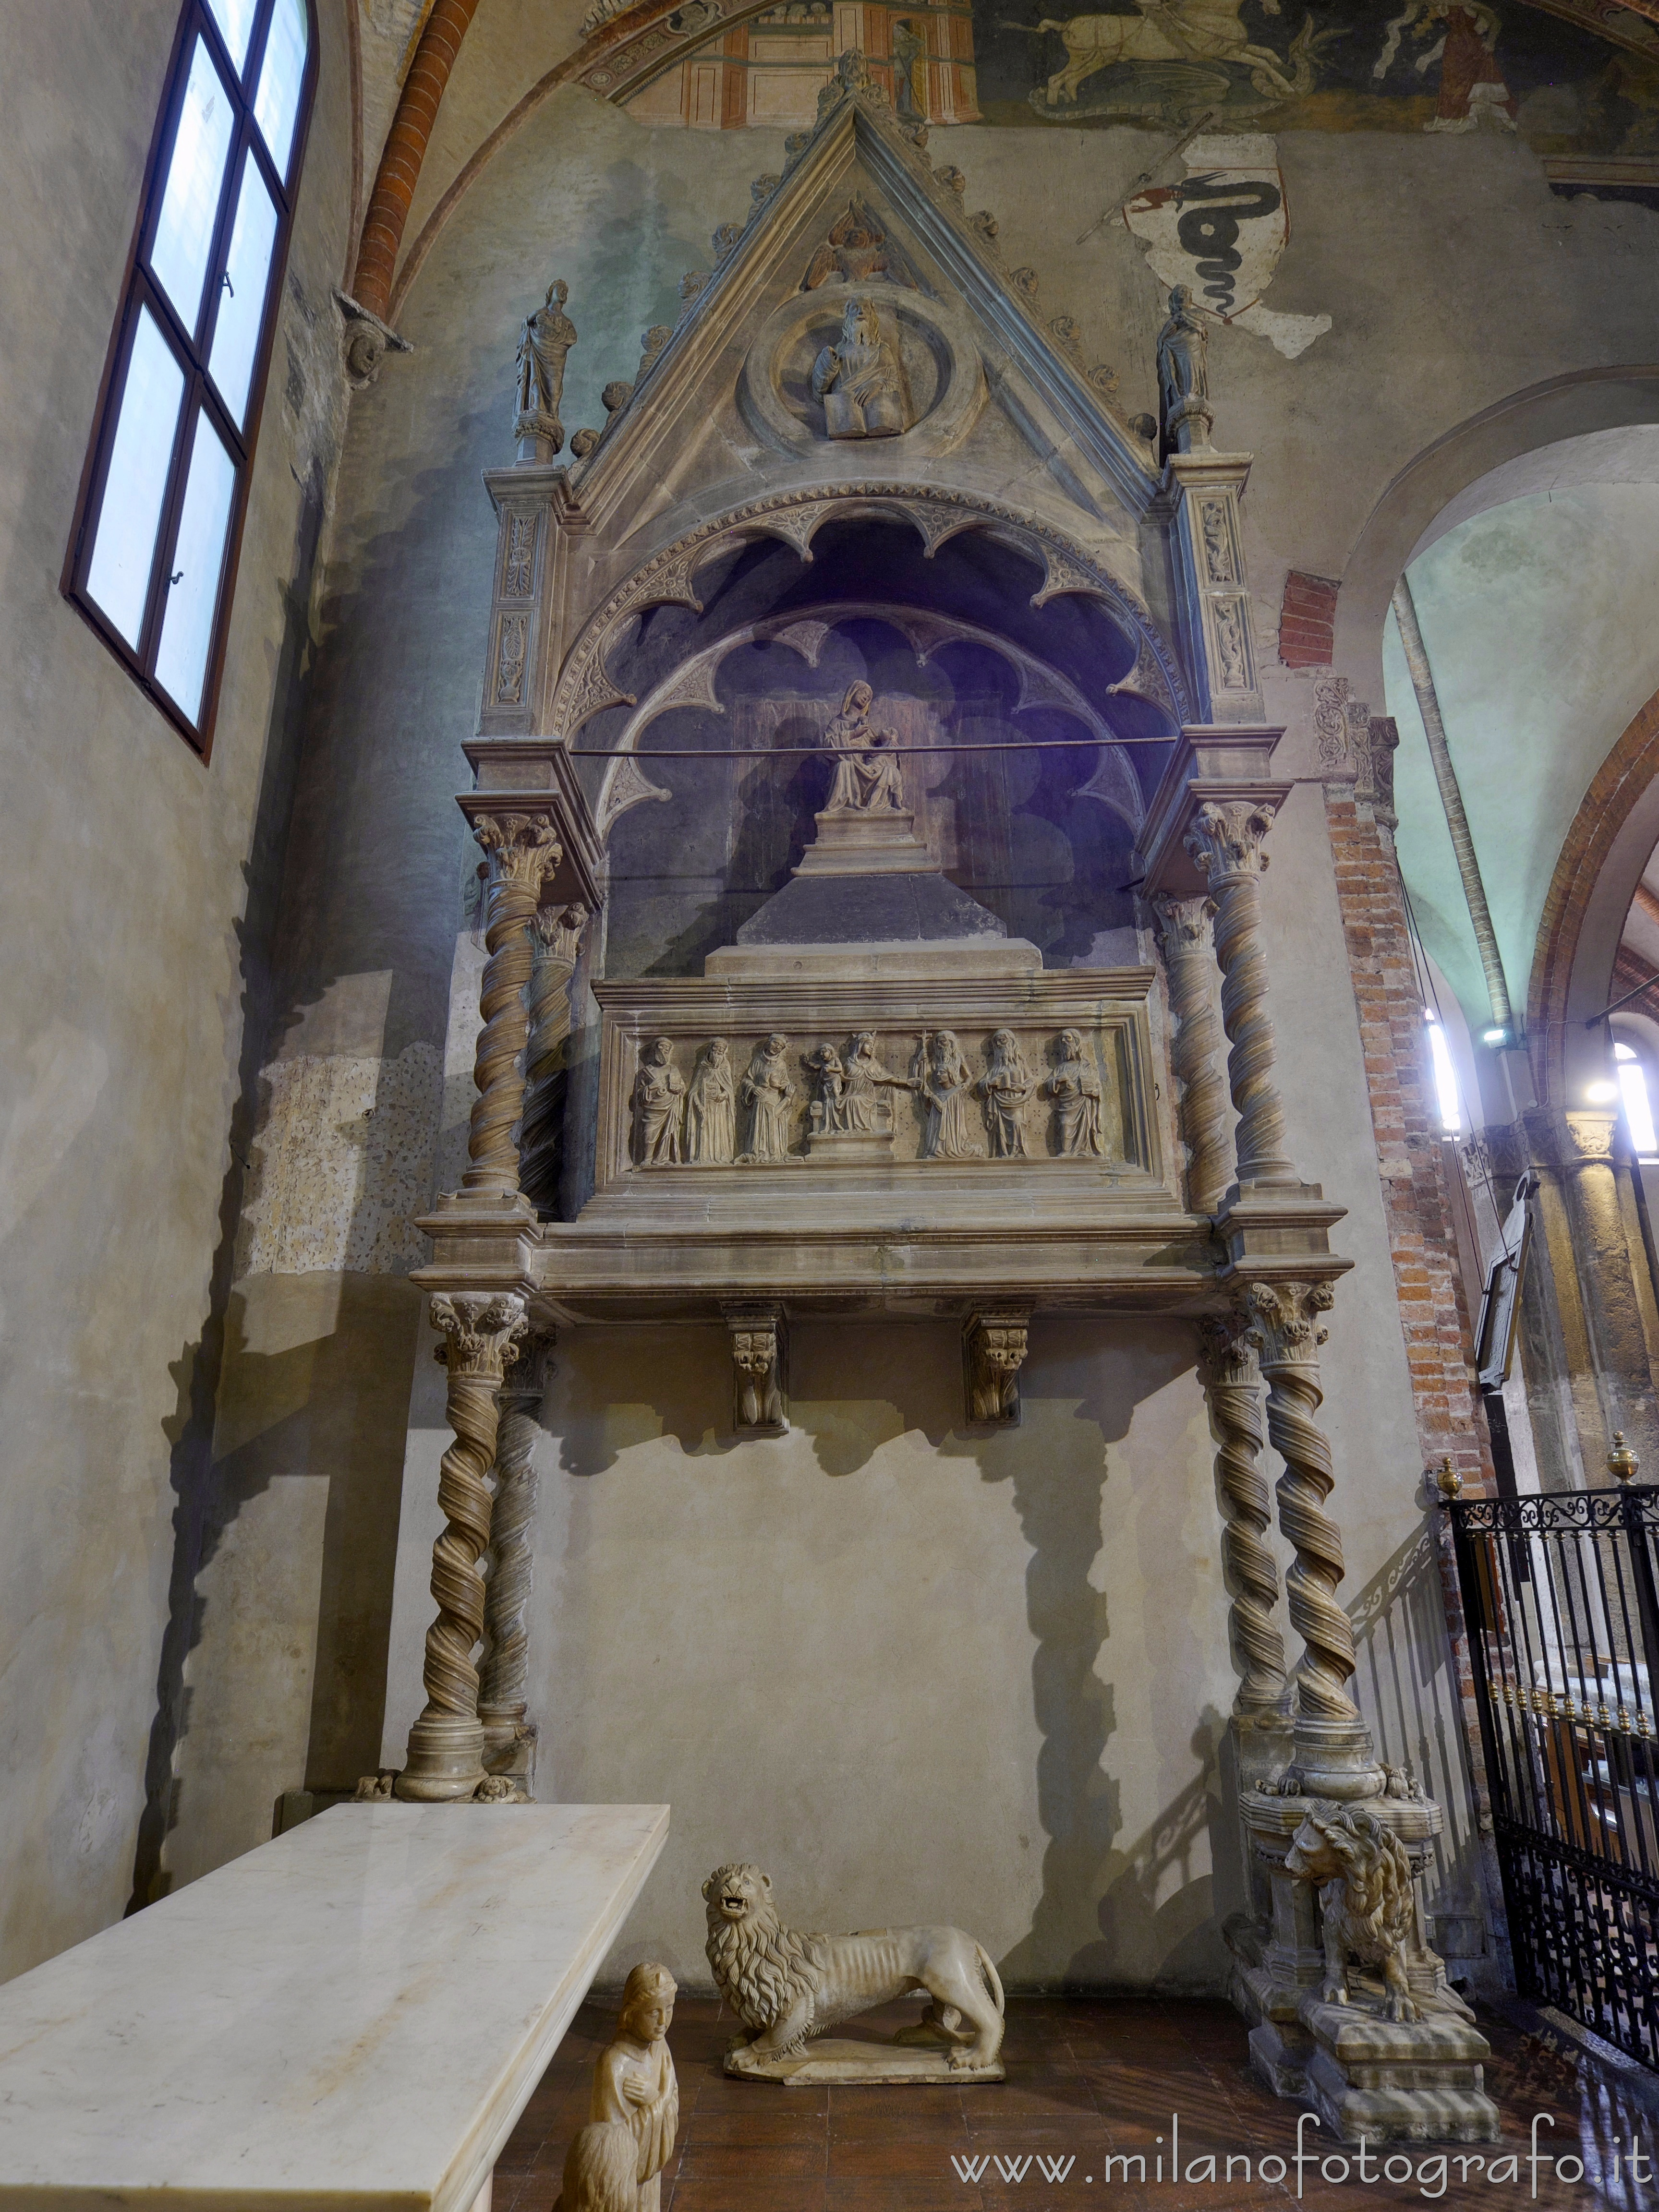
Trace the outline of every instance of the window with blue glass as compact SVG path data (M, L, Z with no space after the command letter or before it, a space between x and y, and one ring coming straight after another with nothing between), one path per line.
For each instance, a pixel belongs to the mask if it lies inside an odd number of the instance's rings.
M191 0L184 13L147 178L121 315L113 337L64 577L64 591L198 751L209 750L244 507L316 66L312 0Z

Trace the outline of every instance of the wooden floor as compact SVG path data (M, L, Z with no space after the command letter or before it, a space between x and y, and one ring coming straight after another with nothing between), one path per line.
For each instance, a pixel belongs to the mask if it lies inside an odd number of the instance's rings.
M1105 2212L1238 2212L1296 2201L1296 2169L1281 2183L1272 2160L1294 2154L1298 2107L1270 2096L1246 2069L1245 2027L1223 2005L1139 1999L1014 1999L1008 2003L1007 2082L963 2088L788 2089L725 2078L719 2062L735 2027L712 2001L680 2000L671 2034L682 2100L679 2152L662 2180L662 2212L968 2212L1099 2207ZM1633 2184L1622 2160L1633 2130L1645 2154L1659 2148L1646 2124L1580 2082L1571 2056L1483 2014L1495 2052L1487 2086L1504 2112L1503 2143L1461 2148L1473 2158L1520 2154L1517 2179L1486 2182L1477 2166L1460 2178L1457 2146L1417 2146L1412 2166L1449 2156L1448 2172L1385 2181L1373 2151L1369 2183L1322 2179L1317 2160L1304 2170L1302 2202L1327 2212L1439 2203L1456 2207L1659 2212L1659 2189ZM494 2212L553 2212L569 2138L586 2121L592 2059L612 2032L611 2008L584 2006L532 2100L497 2169ZM1552 2113L1557 2127L1539 2129L1540 2148L1584 2159L1584 2180L1569 2186L1540 2166L1535 2199L1526 2160L1534 2113ZM1168 2176L1172 2112L1179 2117L1182 2181L1156 2179L1159 2155ZM1350 2159L1310 2124L1304 2133L1309 2153ZM867 2019L885 2031L916 2015L913 2004ZM1205 2179L1202 2160L1214 2154L1216 2180Z

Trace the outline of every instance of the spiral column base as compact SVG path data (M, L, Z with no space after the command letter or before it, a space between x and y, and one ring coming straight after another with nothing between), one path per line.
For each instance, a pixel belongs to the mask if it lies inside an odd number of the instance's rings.
M454 1802L471 1798L485 1784L484 1724L479 1714L479 1677L471 1657L485 1629L485 1583L479 1565L491 1537L491 1500L484 1479L495 1458L498 1421L497 1391L528 1323L525 1300L514 1294L459 1293L433 1297L430 1316L446 1339L436 1355L446 1364L448 1381L447 1417L455 1438L442 1457L438 1493L446 1523L434 1547L431 1589L438 1611L426 1638L424 1677L428 1703L411 1729L406 1766L393 1785L396 1797L413 1802Z

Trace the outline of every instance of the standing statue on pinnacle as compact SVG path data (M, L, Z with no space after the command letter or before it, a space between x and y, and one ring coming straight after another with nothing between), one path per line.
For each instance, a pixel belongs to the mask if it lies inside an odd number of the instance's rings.
M520 461L550 461L564 444L564 429L559 417L566 358L579 333L563 310L570 289L564 280L557 280L549 287L544 305L526 319L515 361L516 380L514 432Z
M1193 305L1190 289L1180 284L1170 291L1168 318L1159 336L1157 351L1163 455L1209 449L1214 417L1209 394L1207 363L1208 318Z

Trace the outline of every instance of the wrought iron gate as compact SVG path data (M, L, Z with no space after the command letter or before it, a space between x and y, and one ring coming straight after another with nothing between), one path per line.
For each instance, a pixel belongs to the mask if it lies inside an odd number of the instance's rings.
M1449 1505L1510 1935L1522 1994L1554 2004L1651 2068L1659 2068L1659 1747L1654 1698L1659 1668L1659 1488L1644 1487L1455 1502Z

